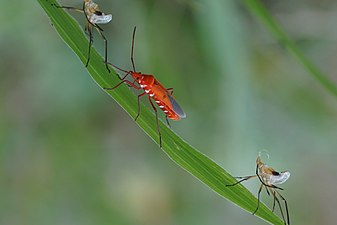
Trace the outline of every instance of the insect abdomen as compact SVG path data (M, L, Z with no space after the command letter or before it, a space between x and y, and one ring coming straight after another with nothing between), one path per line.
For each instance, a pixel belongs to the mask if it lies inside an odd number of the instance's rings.
M155 102L159 107L167 116L169 118L173 120L179 120L180 118L169 106L165 104L165 102L159 99L154 93L151 89L146 86L142 85L141 87L143 87L145 92L152 98L156 101Z
M172 98L164 87L157 81L152 77L143 75L144 77L148 79L146 83L144 82L145 78L140 84L140 85L149 96L154 99L156 103L159 107L167 116L169 118L173 120L178 120L182 117L181 116L175 112L171 102L173 98Z
M159 107L167 116L169 118L173 120L178 120L181 118L163 102L155 98L154 99L156 103Z

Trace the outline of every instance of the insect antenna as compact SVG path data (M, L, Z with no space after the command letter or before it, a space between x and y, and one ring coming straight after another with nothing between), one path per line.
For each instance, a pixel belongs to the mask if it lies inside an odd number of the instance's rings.
M131 60L134 72L136 72L136 70L134 60L134 45L135 39L136 27L135 25L133 32L132 41L131 56Z

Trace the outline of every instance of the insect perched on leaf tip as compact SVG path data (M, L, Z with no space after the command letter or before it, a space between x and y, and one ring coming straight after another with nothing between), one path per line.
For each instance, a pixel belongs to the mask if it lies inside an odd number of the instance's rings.
M84 0L83 3L82 9L80 8L65 6L59 6L55 4L53 4L54 6L58 8L62 8L79 12L84 13L87 21L85 28L85 32L89 35L89 40L88 55L87 60L85 66L87 67L89 64L90 58L91 48L93 41L93 35L92 31L94 27L103 39L105 44L105 56L104 61L107 69L110 74L110 70L108 66L107 59L107 40L103 33L103 29L97 24L105 24L109 23L112 19L112 15L110 14L106 14L100 11L99 6L91 0Z
M274 212L276 202L278 204L284 224L290 225L290 220L287 201L280 193L277 189L284 190L276 185L282 184L288 180L290 176L290 171L285 171L279 172L265 164L261 160L261 155L260 152L256 160L256 174L248 176L240 177L235 178L241 179L233 184L225 185L229 187L234 186L242 182L256 177L260 180L261 184L258 193L258 201L257 206L254 212L252 213L253 215L258 211L260 202L260 195L263 188L265 188L268 195L272 194L273 198L273 204L272 211ZM286 219L285 219L283 210L280 202L278 196L284 202L286 213ZM269 159L269 154L268 157Z
M131 61L133 70L128 71L120 68L114 64L108 63L112 66L118 70L124 72L125 74L121 79L120 77L121 82L115 86L111 88L103 88L106 90L113 90L119 86L124 83L138 90L142 89L145 91L138 96L138 111L135 120L137 120L140 114L140 98L146 94L152 107L155 112L157 129L159 137L159 144L162 148L162 141L160 129L158 119L158 115L157 110L152 101L153 99L160 109L166 114L165 117L167 123L171 128L168 118L172 120L178 120L186 117L186 115L180 106L173 97L173 88L165 88L153 75L147 74L142 74L141 72L137 72L134 61L134 45L136 30L136 25L133 30L132 38L131 55ZM130 74L134 80L133 83L126 79ZM139 86L135 85L136 82Z

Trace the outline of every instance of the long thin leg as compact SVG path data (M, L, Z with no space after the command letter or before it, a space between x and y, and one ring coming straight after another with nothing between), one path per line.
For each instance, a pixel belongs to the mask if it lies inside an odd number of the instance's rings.
M158 114L157 110L154 105L152 101L150 96L148 96L148 98L151 104L153 109L155 112L156 117L156 121L157 129L159 137L160 149L162 146L162 141L160 129L159 125Z
M136 27L134 27L132 39L132 43L131 54L131 60L133 68L133 71L136 72L136 70L134 60L134 43L135 39Z
M138 96L138 111L137 115L134 120L136 121L140 115L140 98L146 94L146 92L143 93L139 95Z
M226 185L227 186L234 186L242 182L250 179L256 177L256 175L252 175L248 176L242 177L235 177L242 180L240 180L235 183Z
M256 175L252 175L248 176L234 176L234 178L239 179L247 178L248 177L253 176L251 177L256 177Z
M104 87L105 90L113 90L118 87L122 84L125 83L130 86L134 87L135 89L140 90L141 88L137 86L128 80L123 80L115 86L110 88L108 88Z
M117 73L117 77L121 80L125 80L126 78L130 73L131 72L127 72L125 76L123 77L121 79ZM134 85L132 85L126 84L130 87L135 87L136 85L135 86L135 81L131 83ZM139 90L138 88L137 90Z
M108 66L107 57L107 50L108 52L107 45L107 40L105 36L104 35L101 30L96 27L97 30L101 37L103 38L105 46L105 62L104 60L107 69L110 74L110 70Z
M85 10L85 2L83 2L82 11L83 12L84 12L86 20L87 20L87 29L89 33L89 41L88 58L85 67L87 67L89 63L90 59L91 48L92 46L93 40L92 27L95 27L106 42L104 35L100 32L104 30L97 25L98 24L93 24L89 19L87 14ZM110 74L110 71L107 64L107 56L105 59L105 63L107 68ZM106 49L107 51L107 48ZM107 55L107 52L106 53Z
M270 193L267 186L264 186L268 195L269 197L270 195Z
M290 219L289 215L288 206L286 199L277 191L275 190L277 193L281 198L284 202L286 210L287 217L287 221L288 225L290 225Z
M70 10L72 10L83 13L84 11L81 9L73 7L65 6L59 6L53 3L52 5L58 8L62 8Z
M275 205L276 201L274 197L273 200L272 212L274 212L275 208Z
M130 72L127 72L124 77L120 78L119 76L117 77L121 80L125 80L128 75L130 75Z
M263 184L261 184L258 192L258 202L257 207L253 213L252 212L253 215L258 211L260 202L260 196L263 186Z
M88 52L88 56L87 61L85 67L87 67L89 63L90 59L91 47L93 42L92 27L90 24L88 24L87 29L89 33L89 43Z
M165 117L167 123L170 128L171 128L171 124L169 122L167 114Z
M140 87L136 86L134 82L133 82L131 86L129 83L129 82L124 81L129 74L130 76L130 72L127 72L121 79L117 74L117 76L122 82L119 83L117 87L124 82L125 83L130 87L133 87L137 89L137 90L141 89ZM112 90L116 88L116 86L112 88L103 88L107 90Z
M82 9L85 15L86 21L87 19L88 24L90 24L90 25L95 27L95 24L91 23L86 12L85 7L85 1L83 1Z
M279 200L276 195L276 191L275 190L271 190L272 194L273 194L274 198L279 206L282 218L284 222L285 225L286 223L286 219L285 221L284 214L282 208L282 207Z
M121 71L129 74L133 71L128 71L124 70L113 64L108 62L107 64L108 64Z

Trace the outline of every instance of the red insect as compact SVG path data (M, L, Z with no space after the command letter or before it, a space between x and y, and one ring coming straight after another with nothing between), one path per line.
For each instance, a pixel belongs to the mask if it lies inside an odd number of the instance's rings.
M166 119L167 123L171 128L168 118L174 120L178 120L186 117L186 115L180 106L175 100L172 95L174 90L171 88L165 88L153 75L145 74L136 71L135 65L133 57L134 53L134 44L136 29L136 27L134 27L132 39L131 58L131 62L133 67L133 71L128 71L120 68L110 63L109 64L126 74L121 78L121 82L115 86L111 88L103 88L107 90L112 90L124 83L131 87L131 86L138 90L143 89L144 91L142 94L138 95L138 113L134 120L137 120L140 114L140 98L146 94L148 94L148 98L154 111L156 115L156 120L158 135L159 135L160 147L162 147L161 133L159 127L157 110L152 101L152 98L162 111L166 114ZM125 78L129 75L133 76L134 82L131 82ZM136 81L140 86L134 85Z

